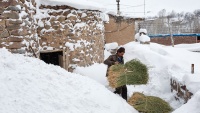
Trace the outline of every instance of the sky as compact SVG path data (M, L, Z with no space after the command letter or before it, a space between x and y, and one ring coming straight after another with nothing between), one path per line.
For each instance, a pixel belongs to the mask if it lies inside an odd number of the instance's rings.
M199 6L200 1L198 0L120 0L120 9L121 15L125 16L136 17L143 17L156 16L160 10L161 11L162 9L166 9L167 12L171 12L173 9L175 12L179 12L179 13L183 11L186 12L192 12L197 9L200 9ZM99 0L57 0L37 0L35 1L39 4L52 5L60 5L67 4L78 9L86 9L99 10L103 12L108 12L112 14L117 14L117 4L116 0L101 0L101 2L99 2Z
M176 12L192 12L197 9L200 9L199 6L200 1L198 0L120 0L120 9L121 15L125 16L136 17L143 17L156 16L160 10L166 9L167 12L171 12L173 10ZM101 2L98 0L56 0L37 0L35 1L39 4L50 5L61 5L66 4L70 6L74 7L78 9L86 9L99 10L103 12L114 14L117 14L117 4L116 0L101 0Z
M188 12L192 12L197 9L200 9L199 6L200 1L198 0L120 0L120 6L121 12L128 15L137 16L153 16L157 15L157 14L160 10L165 9L168 11L166 12L170 12L173 10L177 12L183 12L181 11ZM101 3L105 5L107 9L111 10L116 11L117 6L116 5L116 0L101 0ZM99 0L87 0L90 1L94 1L99 2ZM146 13L144 15L144 9ZM145 2L145 6L144 8L144 4Z

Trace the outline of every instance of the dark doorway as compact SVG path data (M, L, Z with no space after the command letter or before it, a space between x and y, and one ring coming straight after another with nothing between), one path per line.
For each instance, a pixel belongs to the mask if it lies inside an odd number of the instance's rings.
M197 36L197 42L200 43L200 36Z
M197 40L200 40L200 36L197 36Z
M44 53L40 53L40 59L49 64L51 64L58 65L62 67L63 62L61 61L63 61L62 57L63 59L62 55L63 57L63 52L59 51L57 52L52 52Z

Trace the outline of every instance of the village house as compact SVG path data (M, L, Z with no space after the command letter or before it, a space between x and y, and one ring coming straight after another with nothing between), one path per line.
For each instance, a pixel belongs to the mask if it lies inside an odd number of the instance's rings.
M199 43L200 41L200 34L173 34L174 43L175 45L178 44L186 44ZM149 35L150 39L151 37L151 42L153 42L165 45L171 45L171 39L169 34L161 34L157 35Z
M4 47L13 53L18 53L36 57L41 59L48 63L59 65L69 71L71 71L77 66L86 66L90 65L94 63L99 63L103 62L104 58L104 23L100 15L101 11L94 9L80 9L66 5L62 3L56 3L54 0L54 5L47 1L40 1L40 4L33 0L9 0L7 1L0 1L0 48Z
M68 3L67 1L63 3L58 1L53 3L47 0L46 1L40 0L9 0L7 1L0 1L0 48L4 47L13 53L18 53L39 58L47 63L51 63L60 66L69 71L73 71L76 66L88 66L94 63L102 63L104 59L104 44L107 43L117 42L120 46L134 40L135 30L135 21L141 19L135 18L131 18L113 15L109 14L108 22L103 20L102 15L106 15L100 10L100 6L93 7L87 10L84 4L78 4Z
M129 17L122 16L118 16L110 14L109 15L109 23L105 23L105 42L108 43L116 42L120 45L123 45L127 43L135 40L135 25L136 21L140 21L144 19L143 18Z

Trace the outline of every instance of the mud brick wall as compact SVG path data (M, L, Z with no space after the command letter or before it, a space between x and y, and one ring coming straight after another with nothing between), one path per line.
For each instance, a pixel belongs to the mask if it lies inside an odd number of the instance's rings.
M124 19L120 22L122 23L117 24L116 21L116 17L112 16L110 16L110 18L109 23L106 23L105 26L105 39L106 43L109 43L116 42L120 45L123 45L129 42L134 41L135 29L135 21L132 19Z
M181 44L185 43L186 44L197 43L197 37L195 36L175 36L173 37L174 39L174 44L176 45L177 44ZM165 37L151 37L151 42L153 42L164 45L171 45L171 40L169 36Z

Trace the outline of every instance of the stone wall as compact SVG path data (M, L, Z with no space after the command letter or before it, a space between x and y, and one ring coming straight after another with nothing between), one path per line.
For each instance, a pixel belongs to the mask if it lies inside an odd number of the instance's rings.
M104 53L103 49L104 45L104 27L103 22L100 17L100 12L97 11L79 10L74 9L67 6L41 6L40 8L41 12L45 15L48 15L44 18L40 19L37 20L39 26L37 30L38 35L40 38L40 45L43 51L44 50L56 50L68 48L70 52L68 53L70 62L69 66L69 70L73 70L73 68L77 66L75 65L82 66L87 66L92 64L96 62L97 63L103 63Z
M135 29L135 20L133 19L126 19L122 18L121 23L116 23L116 21L117 21L115 16L111 16L110 14L110 18L109 23L105 24L105 39L106 43L109 43L116 42L120 45L123 45L129 42L134 41Z
M36 43L37 43L35 37L34 37L36 33L35 26L33 18L33 14L34 16L36 12L35 8L36 4L33 0L28 2L27 1L21 0L10 0L6 1L0 1L0 47L5 47L11 51L11 52L16 53L26 54L31 53L30 45L34 46L33 49L35 49L38 47ZM32 5L34 7L26 6L28 5Z
M175 36L173 37L174 39L174 44L176 45L177 44L181 44L185 43L186 44L197 43L197 37L195 36ZM171 45L171 40L169 36L165 37L151 37L151 42L153 42L164 45Z
M66 55L64 61L68 62L66 69L71 71L77 66L86 66L90 65L94 63L102 63L104 58L104 24L100 16L100 11L78 10L73 8L66 5L60 6L43 6L38 7L34 0L9 0L7 1L0 1L0 47L5 47L14 53L18 53L25 54L30 56L34 55L39 58L40 52L57 51L63 51Z

